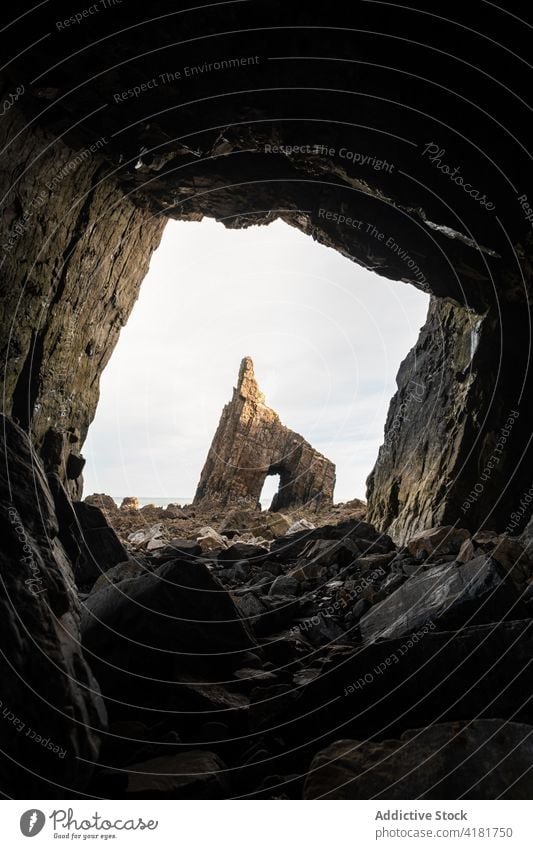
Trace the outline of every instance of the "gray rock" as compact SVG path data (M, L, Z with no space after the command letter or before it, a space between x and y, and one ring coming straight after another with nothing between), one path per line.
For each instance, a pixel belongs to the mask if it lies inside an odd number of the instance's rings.
M72 563L76 580L79 587L87 587L94 583L99 576L117 564L128 559L128 555L114 530L109 524L103 510L87 502L72 502L62 482L57 473L49 473L47 477L52 494L59 525L59 536Z
M531 687L531 659L533 655L533 620L520 620L463 628L455 633L432 630L394 640L380 640L341 654L332 651L322 659L322 674L306 688L291 719L297 723L299 738L303 745L316 739L317 727L330 734L342 727L345 736L355 739L367 739L376 733L380 739L400 735L405 729L424 727L433 723L454 721L481 715L485 718L506 719L533 725L533 699Z
M505 571L491 558L480 557L464 565L448 565L433 568L409 579L384 600L374 606L360 621L361 636L367 642L379 639L393 639L418 631L429 619L440 630L452 630L467 624L471 625L497 621L507 618L521 618L521 609L518 603L519 595L515 587L505 577Z
M106 587L88 597L82 619L83 646L92 658L91 663L105 695L111 698L131 698L136 705L144 694L143 679L148 677L155 693L157 678L168 681L176 670L180 671L184 665L194 666L210 661L219 664L242 664L242 653L255 647L256 643L230 596L202 563L175 560L160 567L153 572Z
M89 595L99 591L110 584L117 584L124 580L134 578L143 574L148 571L143 564L132 559L118 564L110 569L99 577L91 589Z
M190 751L157 758L130 766L126 772L127 782L124 793L125 798L144 799L212 799L227 797L229 790L228 773L224 764L218 755L205 751Z
M313 760L305 783L304 799L457 799L531 799L533 792L533 726L496 719L483 719L466 722L444 723L405 732L400 738L379 742L343 740L334 743L317 754Z
M266 606L254 593L249 592L237 599L237 605L244 619L247 620L252 627L256 624L257 619L269 609Z
M189 557L195 559L202 555L202 549L195 540L176 538L169 541L165 546L156 551L154 555L158 561L173 559L178 557L181 559Z
M255 565L268 558L269 554L268 549L261 546L248 543L238 542L231 545L219 553L217 558L219 563L229 566L233 565L237 562L244 560L250 561Z
M273 582L269 592L269 596L296 596L300 590L300 583L294 578L289 575L280 575Z

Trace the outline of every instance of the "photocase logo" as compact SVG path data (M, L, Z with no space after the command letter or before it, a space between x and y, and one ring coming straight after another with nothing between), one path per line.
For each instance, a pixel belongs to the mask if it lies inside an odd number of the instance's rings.
M20 828L23 835L27 837L33 837L40 833L45 824L46 818L44 813L37 809L31 809L22 814L20 821Z

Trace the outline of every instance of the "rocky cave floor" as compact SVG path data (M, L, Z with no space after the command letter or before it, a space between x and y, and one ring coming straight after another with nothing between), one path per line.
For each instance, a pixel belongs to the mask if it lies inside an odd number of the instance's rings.
M533 790L530 665L532 653L533 561L526 539L449 527L431 528L399 546L364 520L364 502L353 501L320 515L301 512L288 516L238 508L220 512L178 506L138 508L133 499L119 509L108 496L90 496L79 509L91 555L78 570L84 651L104 695L109 718L98 765L86 793L105 798L461 798L530 797Z

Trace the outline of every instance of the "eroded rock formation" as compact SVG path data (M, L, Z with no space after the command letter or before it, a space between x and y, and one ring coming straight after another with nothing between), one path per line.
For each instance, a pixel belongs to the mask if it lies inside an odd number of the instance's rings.
M280 484L271 506L271 510L281 510L304 505L312 509L332 506L335 480L335 465L317 451L301 436L283 425L277 413L266 405L265 398L257 383L251 358L245 357L241 363L237 384L231 402L225 406L202 472L194 503L213 502L221 506L242 504L257 507L265 479L268 475L279 474Z

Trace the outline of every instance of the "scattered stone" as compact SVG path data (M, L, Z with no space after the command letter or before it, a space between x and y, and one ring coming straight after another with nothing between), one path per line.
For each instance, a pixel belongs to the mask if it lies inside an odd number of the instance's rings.
M492 551L492 556L503 568L508 575L510 579L517 587L520 591L524 591L526 587L533 577L533 550L527 551L522 543L518 540L503 535L498 537L496 545Z
M127 772L127 783L125 789L125 798L142 799L225 799L229 793L229 784L225 774L227 771L224 763L216 754L206 751L188 751L158 758L129 766Z
M464 541L470 537L470 533L467 529L456 528L453 526L439 526L427 530L421 531L410 538L406 545L407 549L411 555L418 559L424 559L435 554L439 556L450 554L458 554Z
M142 703L143 694L136 675L170 682L174 669L182 673L185 666L196 667L210 660L220 665L242 665L243 653L255 647L255 641L229 595L203 564L174 560L159 567L153 572L110 585L90 595L85 604L82 620L82 638L84 647L90 654L92 667L106 696L121 699L130 698L134 704ZM142 650L132 651L132 646L142 646ZM157 698L157 687L154 683L154 697Z
M120 506L120 510L127 511L140 511L140 503L138 497L124 497L122 501Z
M146 548L150 541L155 540L161 537L163 527L162 523L155 524L147 530L139 530L128 535L128 540L135 548Z
M262 563L269 557L269 550L261 546L248 543L238 542L230 545L224 550L219 553L217 557L218 562L225 566L242 560L246 560L257 565Z
M97 507L106 513L113 515L117 513L119 509L114 499L108 495L103 493L99 494L95 493L84 498L84 503Z
M197 542L202 551L212 551L225 548L229 545L227 539L210 527L205 527L200 530L200 532L197 538Z
M275 579L270 589L269 594L270 596L274 596L278 595L283 596L296 596L300 591L300 585L299 581L289 575L281 575Z
M301 519L291 524L286 533L287 536L303 531L315 529L317 527L313 523L305 519Z
M304 790L304 799L500 799L530 799L533 792L533 775L531 769L533 757L533 726L496 719L475 719L471 721L437 724L430 727L406 731L400 738L378 742L343 740L334 743L317 754L311 763Z
M91 593L97 592L110 584L116 584L126 579L130 579L142 574L147 571L144 565L134 560L127 560L116 565L100 576L96 581L91 589Z
M361 634L366 641L397 638L417 631L429 620L440 630L453 630L464 626L520 617L517 591L507 579L504 571L493 559L482 556L462 566L453 564L441 567L436 566L421 574L410 578L383 601L373 607L360 621Z
M157 538L153 538L147 541L146 548L147 551L154 551L167 548L167 543L162 539Z

